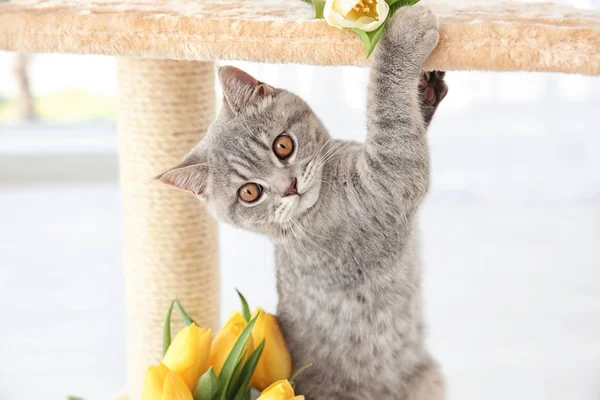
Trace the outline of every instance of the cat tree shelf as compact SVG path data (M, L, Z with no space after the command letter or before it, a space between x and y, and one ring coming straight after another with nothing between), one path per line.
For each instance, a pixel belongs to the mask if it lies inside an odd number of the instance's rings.
M127 1L105 0L72 1L66 0L15 0L0 4L0 49L31 52L79 53L187 60L209 60L222 59L331 65L365 65L362 45L354 33L329 27L323 20L313 20L312 6L300 0L133 0ZM441 19L441 42L427 64L429 68L451 70L546 71L600 75L600 12L576 9L567 5L471 0L431 1L423 0L423 4L431 5Z
M161 359L163 315L172 299L178 298L201 326L219 328L219 278L217 226L200 203L187 194L174 192L149 179L177 163L204 134L215 113L214 74L213 60L242 60L277 63L284 62L323 65L366 65L362 44L355 34L330 27L322 20L314 20L312 6L298 0L0 0L0 50L112 55L118 57L119 104L118 117L120 172L124 221L124 255L127 301L127 331L129 399L139 400L143 374L147 366ZM600 12L580 10L565 5L527 4L503 1L468 0L424 1L441 17L441 42L425 66L430 69L454 70L543 71L600 75Z

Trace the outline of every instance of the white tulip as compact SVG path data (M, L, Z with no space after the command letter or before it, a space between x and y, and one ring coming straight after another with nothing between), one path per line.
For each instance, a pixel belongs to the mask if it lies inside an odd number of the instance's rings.
M329 25L339 28L357 28L367 32L373 31L383 24L387 17L389 12L389 7L385 0L327 0L324 9L324 18Z

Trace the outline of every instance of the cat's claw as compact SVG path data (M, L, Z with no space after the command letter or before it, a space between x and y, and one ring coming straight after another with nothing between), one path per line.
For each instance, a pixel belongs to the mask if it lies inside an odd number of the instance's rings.
M419 88L422 94L423 105L436 107L445 97L448 91L448 87L444 79L445 75L445 71L439 71L436 70L432 71L423 71L420 78Z
M448 87L444 79L445 75L445 71L422 71L419 84L419 91L421 95L421 106L422 112L426 125L429 124L438 106L448 93Z

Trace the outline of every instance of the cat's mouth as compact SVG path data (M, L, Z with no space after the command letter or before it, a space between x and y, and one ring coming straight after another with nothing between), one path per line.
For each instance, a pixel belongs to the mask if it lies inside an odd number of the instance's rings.
M300 218L315 205L319 197L321 189L321 176L322 172L314 160L306 164L302 174L298 174L297 178L293 178L289 187L282 196L280 209L275 214L275 219L278 223L285 224L296 219Z
M306 185L299 185L297 193L298 201L295 212L295 216L300 216L305 213L316 204L319 196L321 183L320 179L314 179Z

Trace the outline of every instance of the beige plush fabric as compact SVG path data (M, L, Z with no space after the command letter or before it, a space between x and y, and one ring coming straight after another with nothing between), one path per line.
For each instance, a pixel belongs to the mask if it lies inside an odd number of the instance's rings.
M14 0L0 3L0 49L36 52L88 53L193 60L232 59L271 62L289 62L328 65L364 65L362 42L353 33L329 27L323 20L312 20L312 6L298 0ZM441 16L441 43L428 62L428 68L452 70L457 69L551 71L600 75L600 12L580 10L568 6L545 3L524 4L506 1L464 0L441 2L424 0Z

